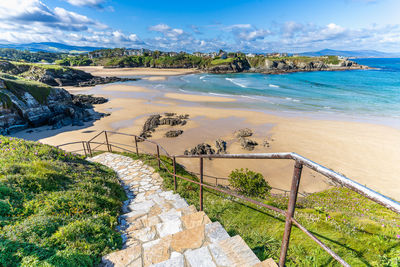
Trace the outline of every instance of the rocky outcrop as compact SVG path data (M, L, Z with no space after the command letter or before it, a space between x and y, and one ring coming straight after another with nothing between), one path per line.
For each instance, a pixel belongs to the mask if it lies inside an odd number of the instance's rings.
M54 130L68 125L75 125L82 126L85 122L98 119L105 115L94 111L90 102L94 103L99 100L94 101L90 96L88 98L81 96L76 97L70 94L65 90L61 88L50 88L49 93L42 104L30 94L29 91L21 92L17 95L12 91L8 89L5 83L0 78L0 90L3 97L0 112L0 134L6 134L31 127L36 127L46 125L51 125Z
M237 130L234 134L236 138L240 138L249 137L253 135L253 134L252 130L248 128L244 128L244 129Z
M86 95L78 94L76 95L71 95L73 104L79 107L84 108L92 108L94 104L102 104L108 102L108 99L107 99L103 97L95 97L91 95Z
M165 133L165 137L171 138L176 137L182 134L183 132L183 130L172 130L170 131L169 131Z
M234 61L230 63L213 66L206 67L204 70L207 72L212 73L234 73L246 71L250 69L250 67L249 63L245 60L234 60Z
M226 154L227 152L227 145L225 141L221 139L217 139L216 142L216 146L217 152L215 153L220 154Z
M204 143L200 143L202 144L199 144L195 147L189 150L185 150L184 153L184 155L211 155L215 154L215 150L208 144Z
M240 143L243 149L249 150L250 151L254 150L255 146L259 145L258 144L256 141L248 139L249 138L240 138Z
M0 72L19 76L29 80L37 81L52 86L76 86L81 87L90 86L94 86L98 84L103 84L115 82L120 82L132 80L137 80L137 79L113 77L98 77L84 71L60 66L32 64L14 64L7 61L0 61Z
M188 114L182 115L177 115L174 113L165 113L164 116L160 115L161 114L151 115L145 122L141 133L140 136L145 139L151 137L153 132L155 132L156 128L161 125L177 126L178 125L182 126L186 125L188 117L190 116ZM172 130L168 132L167 131L166 137L174 137L178 136L184 132L181 130L176 130L172 131Z
M296 59L289 59L273 60L266 58L263 60L254 64L250 63L251 67L248 71L251 72L256 72L270 74L288 73L292 72L313 71L331 71L340 70L363 69L367 69L370 67L360 65L355 62L347 60L338 60L338 64L331 64L327 63L320 59L314 59L303 61Z

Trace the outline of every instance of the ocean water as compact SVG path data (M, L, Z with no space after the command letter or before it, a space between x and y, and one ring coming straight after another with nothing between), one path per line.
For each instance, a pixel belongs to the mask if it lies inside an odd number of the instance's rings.
M145 81L143 85L153 87L157 89L187 93L196 93L204 95L227 96L236 98L238 100L233 104L239 107L275 111L299 112L313 114L331 114L382 119L386 118L400 120L400 59L356 59L357 62L377 69L369 70L304 72L274 75L269 75L253 73L223 74L195 74L183 76L170 77L167 81Z

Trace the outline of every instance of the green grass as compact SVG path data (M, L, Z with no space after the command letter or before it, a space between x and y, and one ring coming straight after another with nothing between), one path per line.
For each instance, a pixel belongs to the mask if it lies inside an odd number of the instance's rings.
M215 59L210 62L210 64L214 66L219 65L225 65L231 63L236 59L234 58L229 58L225 59Z
M28 80L20 77L9 75L0 75L1 78L3 79L7 89L17 96L20 100L24 93L26 92L30 93L39 103L44 104L46 103L47 98L51 91L51 87L42 83L35 81Z
M296 219L349 263L353 266L400 266L400 216L347 189L341 188L334 188L299 199L296 210ZM208 190L204 191L204 210L212 221L220 221L230 235L240 235L261 260L272 257L276 261L278 261L281 242L284 229L284 217L267 209L261 208L249 203L245 203L235 198ZM315 243L297 228L293 226L288 254L287 266L339 266L339 264ZM190 203L198 207L199 199L197 185L178 179L178 193ZM271 196L262 201L267 204L286 209L288 199L281 196ZM144 155L124 154L135 159L140 158L147 164L157 169L157 162L152 156ZM173 189L172 177L164 170L160 170L160 174L164 179L164 186L169 189ZM182 166L177 165L177 174L193 179L198 179L187 172ZM171 160L164 158L168 168L172 171Z
M80 156L73 155L50 146L14 138L0 136L0 266L94 266L99 263L101 256L121 247L122 241L119 233L114 230L123 201L126 197L113 171L101 165L87 162Z
M64 71L70 68L64 66L53 64L45 64L33 63L23 62L11 61L9 62L15 65L22 65L35 66L44 69L62 70Z

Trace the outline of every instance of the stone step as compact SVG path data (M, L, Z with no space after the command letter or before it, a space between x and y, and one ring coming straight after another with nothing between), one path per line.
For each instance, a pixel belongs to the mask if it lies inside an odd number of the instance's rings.
M154 241L143 244L143 262L144 266L160 263L171 259L170 263L178 260L176 259L172 260L173 257L181 255L187 251L194 250L222 240L230 238L228 234L220 224L219 222L210 223L208 218L202 211L197 213L194 213L196 218L200 218L202 214L204 219L198 219L198 223L194 224L194 227L163 237Z
M189 206L185 200L172 191L162 191L162 179L159 174L154 172L153 168L146 166L143 162L116 154L104 153L89 160L101 163L115 170L119 180L129 199L124 202L123 213L119 219L120 224L117 229L121 232L124 244L123 249L109 254L103 257L100 266L134 267L132 266L179 267L225 266L258 267L276 266L273 261L260 262L240 236L230 237L226 231L219 222L212 223L208 216L202 211L198 212L194 206Z
M236 236L226 239L220 241L216 243L208 245L208 248L211 253L212 257L215 259L215 263L219 266L225 266L250 267L261 262L239 235Z
M252 266L255 267L278 267L277 263L272 259L270 258L262 262L258 263Z

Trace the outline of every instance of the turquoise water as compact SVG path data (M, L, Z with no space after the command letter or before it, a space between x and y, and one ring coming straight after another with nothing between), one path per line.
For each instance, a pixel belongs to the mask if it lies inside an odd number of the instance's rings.
M196 74L183 76L171 77L166 81L160 82L143 82L148 86L163 90L168 90L209 95L223 95L237 98L235 105L246 108L263 109L274 111L286 111L337 114L383 118L400 118L400 59L359 59L355 61L378 69L374 70L330 71L312 72L304 72L276 75L270 75L251 73L227 74Z

